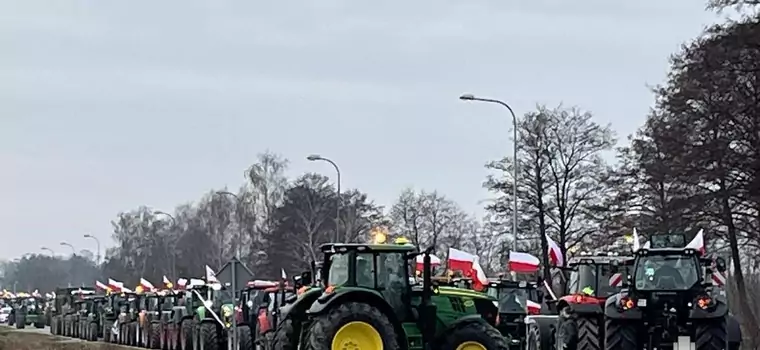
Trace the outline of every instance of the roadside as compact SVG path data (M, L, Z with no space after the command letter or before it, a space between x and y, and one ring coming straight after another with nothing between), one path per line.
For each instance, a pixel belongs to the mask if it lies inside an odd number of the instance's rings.
M137 348L99 342L88 342L77 339L55 336L45 333L40 330L32 331L18 330L8 327L0 326L0 350L118 350L135 349Z

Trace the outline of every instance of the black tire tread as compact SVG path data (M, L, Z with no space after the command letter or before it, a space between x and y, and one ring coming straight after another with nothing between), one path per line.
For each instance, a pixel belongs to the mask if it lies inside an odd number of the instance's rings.
M200 324L200 341L203 342L203 350L216 350L220 347L218 345L217 328L216 324L209 322L204 322Z
M243 325L238 327L238 332L239 342L239 350L254 350L253 339L251 335L251 328L247 325ZM269 347L264 347L267 348Z
M696 332L695 346L696 350L721 350L726 348L727 340L727 325L726 318L723 317L715 319L707 320L702 320L697 323Z
M636 330L635 326L627 322L623 322L609 319L605 321L605 343L604 341L605 350L636 350L638 345Z
M495 328L482 320L467 320L459 323L452 329L445 333L444 338L440 340L439 348L443 350L453 350L466 341L477 341L490 350L509 350L509 345L505 337Z
M160 349L161 341L161 327L160 323L154 323L150 323L148 332L149 344L151 349ZM146 349L148 346L148 344L145 344Z
M189 350L193 348L193 323L191 319L185 319L181 321L180 328L180 343L177 345L184 350ZM185 345L183 349L181 341L183 339L185 340Z
M588 350L600 350L603 340L600 336L600 330L598 318L592 316L592 317L576 317L576 323L578 334L578 345L577 349Z
M378 309L368 304L359 302L347 302L334 307L326 313L318 316L310 326L306 336L306 350L331 350L332 337L337 330L349 321L363 321L372 324L380 334L383 341L383 350L399 350L398 338L394 326L388 318Z
M273 350L296 350L299 342L298 335L295 330L295 326L292 317L286 317L276 329L275 332L272 347Z

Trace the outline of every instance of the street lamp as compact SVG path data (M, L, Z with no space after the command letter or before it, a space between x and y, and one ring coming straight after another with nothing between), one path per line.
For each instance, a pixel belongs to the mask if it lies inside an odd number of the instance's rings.
M76 256L76 251L74 247L74 246L69 243L65 242L61 242L60 245L63 246L67 246L71 248L72 250L72 257L75 256Z
M176 249L180 238L178 233L176 238L173 242L172 253L171 251L172 261L172 274L175 281L177 277L176 268L176 256L177 254ZM172 215L168 213L163 211L158 210L153 212L155 216L156 215L164 215L168 217L171 221L171 227L174 228L176 227L176 220Z
M239 206L241 202L240 197L236 194L226 191L217 191L216 194L220 196L224 196L225 195L233 197L235 200L236 216L238 216L238 220L240 219L238 214L239 210ZM240 258L241 253L240 248L240 243L242 240L242 226L240 222L238 222L238 229L237 240L235 243L236 258Z
M48 251L50 252L51 257L55 257L55 253L52 249L45 247L41 247L41 250Z
M507 109L510 113L512 117L514 133L513 140L513 236L514 234L512 250L517 251L517 183L518 171L517 148L518 137L517 128L517 118L512 108L506 103L500 100L476 97L474 94L464 94L460 96L460 100L467 101L475 101L499 104Z
M337 189L336 220L336 227L335 238L334 242L338 243L340 230L339 231L340 218L341 196L341 175L340 170L336 163L329 159L315 154L307 156L307 160L312 161L324 161L330 163L334 168L337 174L337 181L336 185Z
M99 240L95 237L89 234L84 234L83 238L90 238L95 240L97 245L97 251L96 260L96 264L100 264L101 257L100 252L101 252L100 248L100 244Z

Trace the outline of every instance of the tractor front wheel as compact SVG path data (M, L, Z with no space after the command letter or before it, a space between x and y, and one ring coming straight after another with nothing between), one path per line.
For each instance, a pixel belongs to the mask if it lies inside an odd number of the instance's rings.
M696 334L695 349L698 350L718 350L726 348L727 338L727 326L725 317L715 319L701 320L698 321L695 334Z
M217 350L219 347L217 332L217 324L210 322L203 322L200 326L200 349L205 350Z
M89 325L88 337L90 341L98 341L98 324L95 322L91 322Z
M605 343L604 341L605 350L636 350L638 347L636 325L629 322L617 320L611 320L607 319L605 323Z
M26 324L25 315L21 314L20 316L19 314L15 320L15 324L17 329L24 329Z
M438 348L443 350L466 349L473 348L471 349L509 350L509 345L506 339L499 332L496 328L481 320L463 321L457 325L451 330L449 330L441 340Z
M394 326L380 310L368 304L356 302L348 302L337 306L328 312L317 317L311 325L308 332L306 342L306 350L324 350L350 348L373 350L399 350L399 346Z
M160 323L151 323L149 326L148 335L147 348L156 349L161 349L162 343L162 332Z
M180 348L183 350L190 350L194 348L193 323L191 319L186 319L181 322L180 337Z

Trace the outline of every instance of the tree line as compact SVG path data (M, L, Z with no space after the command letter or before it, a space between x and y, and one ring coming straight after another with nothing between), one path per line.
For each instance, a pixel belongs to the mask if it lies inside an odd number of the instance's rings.
M483 217L475 217L435 189L405 189L388 209L372 201L371 195L354 188L337 193L334 183L326 176L309 172L291 180L286 175L289 161L272 152L262 153L246 173L246 181L238 189L212 189L194 203L181 204L167 215L147 206L119 213L113 221L113 247L108 249L104 264L80 271L88 279L90 273L136 283L141 276L158 282L164 274L173 278L203 275L204 264L218 267L235 254L263 278L276 278L281 270L298 272L319 256L318 245L336 239L347 242L367 241L372 227L386 226L392 235L404 236L420 247L434 246L442 258L449 246L476 253L489 274L503 270L513 237L518 237L518 250L530 252L547 262L547 235L559 244L565 256L579 250L626 246L619 241L635 227L643 235L661 232L682 232L691 235L703 228L708 249L729 258L732 302L744 325L757 330L758 320L760 276L760 172L760 15L752 11L757 1L712 0L707 7L714 11L736 6L743 17L708 27L699 36L683 45L670 59L670 70L664 82L652 89L655 102L642 126L622 143L610 125L599 125L591 112L574 106L540 106L518 118L517 162L509 156L485 164L490 173L482 184L494 194ZM77 278L70 276L79 270L34 254L5 269L5 285L12 281L44 290ZM517 181L518 231L512 232L513 199L512 186ZM517 166L517 179L512 174Z

